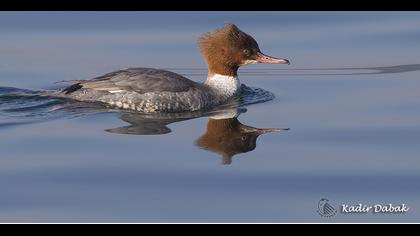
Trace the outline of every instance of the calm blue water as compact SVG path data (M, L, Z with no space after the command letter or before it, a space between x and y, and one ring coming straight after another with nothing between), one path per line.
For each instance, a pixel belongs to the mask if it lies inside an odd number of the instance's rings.
M420 47L420 12L102 12L1 12L0 21L0 222L420 222ZM212 135L206 139L207 150L196 141L214 128L206 113L172 117L152 117L106 109L93 104L82 104L38 96L37 91L57 89L65 86L54 82L65 80L88 79L118 69L134 66L168 68L198 81L205 81L206 67L196 46L196 40L203 33L222 26L226 22L234 22L244 31L254 36L265 54L291 59L292 65L254 65L241 68L240 79L249 86L266 89L275 95L275 99L254 105L244 104L237 120L225 120L227 124L267 127L291 128L289 131L274 132L255 137L247 137L249 141L242 145L236 131L223 128L224 145L211 145ZM343 214L339 212L332 217L321 217L317 211L320 198L327 198L332 206L338 210L341 204L405 204L411 209L405 214ZM266 94L255 99L268 100ZM230 155L231 165L225 165Z

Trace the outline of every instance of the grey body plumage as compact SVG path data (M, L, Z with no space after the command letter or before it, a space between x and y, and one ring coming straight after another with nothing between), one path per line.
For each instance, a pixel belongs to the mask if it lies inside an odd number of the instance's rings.
M55 95L82 101L93 102L102 102L119 108L135 110L143 112L173 112L192 111L199 110L219 104L228 100L229 98L220 94L209 86L192 81L178 74L166 70L147 68L132 68L113 72L90 80L75 80L75 84L61 91Z
M208 73L207 80L203 84L192 81L178 74L164 70L148 68L134 68L116 71L90 80L75 80L74 84L63 90L51 95L89 102L102 102L120 108L150 113L155 112L173 112L196 111L214 107L224 103L235 97L241 90L241 85L237 75L238 68L243 65L260 63L277 64L288 64L289 60L267 56L261 52L255 39L243 32L233 24L227 24L222 28L202 36L199 41L200 50L208 66Z

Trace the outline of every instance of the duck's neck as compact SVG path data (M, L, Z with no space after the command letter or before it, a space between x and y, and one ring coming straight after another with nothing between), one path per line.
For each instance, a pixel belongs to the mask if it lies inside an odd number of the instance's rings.
M206 85L210 87L216 92L227 97L231 97L238 93L240 89L241 84L237 76L238 75L225 75L214 73L209 73L209 74L206 81L205 82Z

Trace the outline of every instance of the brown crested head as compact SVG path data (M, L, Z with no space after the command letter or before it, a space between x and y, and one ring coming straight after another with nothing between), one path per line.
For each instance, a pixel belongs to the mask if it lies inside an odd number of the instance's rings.
M289 61L285 59L269 57L261 53L259 46L255 39L253 37L242 31L235 25L231 23L227 23L224 27L205 34L199 39L198 44L201 52L208 66L209 71L209 75L214 74L219 74L233 76L237 76L237 70L241 65L250 64L261 63L280 64L289 63Z

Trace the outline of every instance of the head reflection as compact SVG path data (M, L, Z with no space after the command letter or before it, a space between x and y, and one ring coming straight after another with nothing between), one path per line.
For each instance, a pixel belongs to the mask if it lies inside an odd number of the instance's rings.
M257 128L245 125L239 122L238 117L231 117L233 118L218 119L210 118L208 121L207 128L204 134L196 140L196 145L203 149L220 154L222 157L222 163L225 165L230 165L234 155L247 152L252 151L256 148L256 142L258 137L263 134L284 130L288 130L289 129L273 128Z
M257 138L262 135L273 132L288 130L288 128L258 128L242 124L238 119L239 114L245 111L237 109L235 110L227 110L214 114L165 114L143 115L132 113L122 115L120 119L131 125L105 130L112 133L138 135L157 135L166 134L172 132L167 126L173 123L201 117L205 116L209 116L205 132L194 143L202 149L222 155L222 164L227 165L232 164L232 160L235 155L252 151L256 148Z

